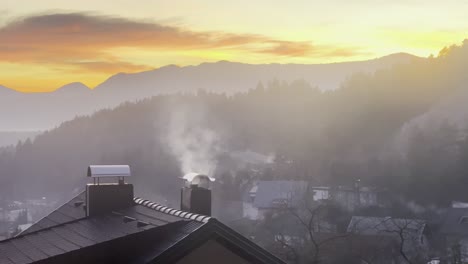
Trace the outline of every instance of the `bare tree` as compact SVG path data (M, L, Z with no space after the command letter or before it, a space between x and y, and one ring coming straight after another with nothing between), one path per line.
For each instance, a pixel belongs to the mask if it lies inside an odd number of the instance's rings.
M415 219L399 219L388 217L383 218L377 217L353 217L349 226L348 231L354 234L370 240L374 237L387 240L393 242L383 245L393 250L394 251L397 263L417 264L424 263L424 259L427 258L426 254L428 245L425 235L426 226L424 221Z
M310 263L315 264L322 263L326 254L323 254L323 250L328 247L332 246L335 241L346 238L349 234L337 232L337 228L336 223L330 217L330 212L341 210L329 201L313 201L313 192L308 190L302 191L297 190L279 203L278 200L278 207L271 211L265 218L261 225L266 232L266 236L273 237L269 246L274 250L280 250L282 255L291 263Z

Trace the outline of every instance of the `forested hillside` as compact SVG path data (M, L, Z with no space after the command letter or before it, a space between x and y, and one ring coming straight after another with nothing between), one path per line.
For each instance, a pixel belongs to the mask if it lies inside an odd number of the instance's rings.
M337 89L344 80L353 74L361 72L370 73L380 69L385 69L397 64L404 64L414 60L423 59L409 54L400 53L365 61L324 64L248 64L224 61L213 63L205 63L195 66L180 67L171 65L148 71L133 73L119 73L112 76L102 83L92 89L79 82L71 83L63 86L52 92L22 93L0 85L0 130L14 131L19 130L43 130L55 127L61 123L77 116L91 114L98 110L115 107L123 102L143 99L162 94L185 93L194 93L198 88L217 93L233 94L247 91L253 88L261 81L267 81L275 79L289 81L303 79L323 90L330 90Z
M233 95L215 94L199 91L197 95L163 95L133 103L125 103L112 110L102 110L91 116L79 117L41 135L17 145L15 152L4 152L0 157L0 192L11 197L41 197L53 191L60 197L67 196L85 181L85 169L90 164L131 164L138 194L143 196L158 195L177 202L181 175L189 169L216 174L218 161L226 153L249 150L275 156L275 166L280 169L270 172L268 176L280 179L301 179L319 183L346 184L359 178L373 185L382 186L418 202L426 204L442 204L457 199L468 199L466 188L468 184L468 145L463 128L455 127L448 121L439 127L423 131L413 128L405 148L400 147L395 139L404 125L427 111L456 90L465 89L468 77L464 72L468 65L468 43L444 49L438 57L378 71L374 74L361 74L351 77L339 90L324 92L303 81L288 83L277 81L261 84L255 89Z

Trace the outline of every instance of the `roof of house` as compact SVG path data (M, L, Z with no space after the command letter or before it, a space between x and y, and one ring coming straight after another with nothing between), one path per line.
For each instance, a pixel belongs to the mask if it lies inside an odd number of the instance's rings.
M307 191L308 186L308 182L304 181L259 181L257 185L258 186L255 197L254 201L254 205L258 208L274 208L283 206L282 202L286 202L288 206L298 206L302 200Z
M347 232L352 233L356 233L362 235L378 235L391 236L403 230L407 234L411 233L412 234L418 236L422 235L426 226L426 222L422 220L416 219L404 219L388 217L375 217L357 216L353 216L347 228Z
M85 195L82 193L54 211L17 236L0 242L0 263L12 264L29 263L173 263L178 260L203 243L211 239L219 241L247 260L256 263L285 263L215 219L208 216L190 213L171 208L139 198L134 198L134 205L127 208L91 217L87 217L85 213Z
M446 235L455 235L468 236L468 208L451 208L446 210L445 216L442 220L440 227L439 232Z

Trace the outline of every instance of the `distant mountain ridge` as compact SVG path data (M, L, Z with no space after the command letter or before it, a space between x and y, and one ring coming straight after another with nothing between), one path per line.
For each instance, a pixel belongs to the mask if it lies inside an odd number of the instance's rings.
M423 58L407 53L395 53L374 59L361 61L340 62L319 64L296 64L292 63L286 64L273 63L267 64L250 64L238 62L234 62L223 60L215 62L205 62L198 65L180 66L172 64L168 65L152 70L134 73L118 73L111 76L105 81L94 88L106 87L109 86L108 82L112 82L116 79L118 80L127 76L132 76L136 77L167 74L171 75L175 73L175 71L187 71L194 68L204 68L204 70L213 70L220 67L235 69L235 67L248 67L249 69L261 67L275 69L275 70L288 68L292 68L296 69L301 68L309 68L314 69L332 67L339 65L343 68L353 65L380 66L390 66L401 63L406 63L415 59L423 59ZM47 93L53 93L58 91L78 89L87 88L82 91L94 90L80 82L73 82L62 86L51 92L44 92ZM16 91L15 89L0 85L0 90L4 89ZM337 87L324 86L324 87L317 85L324 90ZM305 76L300 79L307 79Z
M53 93L59 93L57 92L64 93L76 93L87 92L91 90L91 89L82 83L80 82L75 82L68 84L61 87L54 91Z
M409 54L399 53L372 60L365 61L324 64L263 64L255 65L224 61L205 63L195 66L180 67L172 65L149 71L129 74L125 73L116 74L92 89L81 83L77 82L68 84L59 88L55 92L39 93L22 93L0 85L0 130L41 130L53 128L62 122L73 118L78 115L87 115L104 108L114 107L126 101L132 101L146 98L163 93L188 92L194 92L199 89L203 89L217 93L234 93L246 91L254 88L261 82L265 83L274 80L290 82L297 80L303 80L323 90L337 89L341 83L355 73L364 72L373 72L380 69L391 67L396 64L407 63L420 58Z
M10 88L6 87L2 85L0 85L0 95L7 94L15 93L16 91Z
M372 72L378 69L390 67L396 64L405 63L421 58L405 53L397 53L380 58L366 61L333 63L327 64L249 64L225 61L210 63L203 63L197 66L189 66L181 67L170 65L153 70L131 74L121 73L113 76L95 88L96 91L108 90L112 89L116 93L127 93L134 88L143 93L151 93L155 85L159 85L158 90L165 93L179 91L192 91L196 89L205 89L214 92L222 92L233 93L254 88L260 82L266 82L275 80L284 81L304 80L323 90L336 89L348 77L357 72ZM132 87L135 82L139 83L138 87ZM129 93L127 96L132 97Z

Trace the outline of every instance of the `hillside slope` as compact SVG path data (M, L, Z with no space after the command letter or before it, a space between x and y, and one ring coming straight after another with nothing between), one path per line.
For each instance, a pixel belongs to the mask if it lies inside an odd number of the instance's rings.
M192 93L199 89L204 89L220 93L233 93L255 88L260 81L265 83L276 79L290 82L295 80L302 79L324 90L335 89L347 78L356 72L371 72L400 63L407 63L416 57L406 54L397 54L369 61L314 65L273 64L267 65L253 65L228 62L206 63L196 66L179 67L173 66L167 66L152 71L130 74L116 74L92 90L80 83L74 83L66 85L50 93L23 93L15 92L10 89L0 87L0 130L43 130L52 128L65 121L80 115L87 115L104 108L116 106L123 102L146 98L163 93L186 92Z

